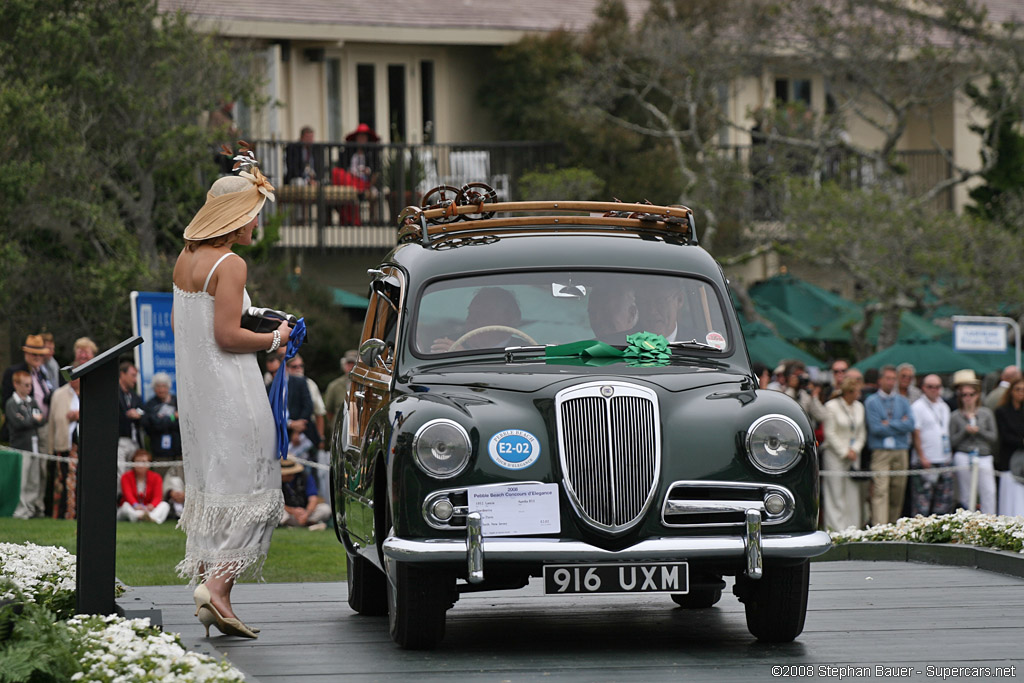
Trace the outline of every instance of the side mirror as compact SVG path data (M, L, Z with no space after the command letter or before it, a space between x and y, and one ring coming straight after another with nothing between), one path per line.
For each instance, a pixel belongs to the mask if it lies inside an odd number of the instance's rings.
M362 362L369 367L376 367L382 354L387 347L387 343L381 339L375 338L370 338L362 343L359 348L359 355Z

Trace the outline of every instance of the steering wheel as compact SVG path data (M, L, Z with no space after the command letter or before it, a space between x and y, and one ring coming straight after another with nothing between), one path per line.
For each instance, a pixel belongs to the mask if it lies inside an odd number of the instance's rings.
M460 350L463 348L463 344L470 339L482 334L490 332L504 332L522 339L535 346L537 343L533 338L516 328L503 325L488 325L476 328L465 333L454 342L449 349L449 351Z

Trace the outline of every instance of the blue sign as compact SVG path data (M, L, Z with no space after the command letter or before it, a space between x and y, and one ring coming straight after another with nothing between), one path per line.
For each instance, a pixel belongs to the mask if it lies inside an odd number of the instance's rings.
M164 292L144 292L132 291L131 296L132 324L133 333L145 339L143 343L135 348L135 360L139 373L138 387L145 402L154 395L151 384L153 375L162 371L171 377L171 394L177 394L174 349L174 337L172 321L172 310L173 294Z

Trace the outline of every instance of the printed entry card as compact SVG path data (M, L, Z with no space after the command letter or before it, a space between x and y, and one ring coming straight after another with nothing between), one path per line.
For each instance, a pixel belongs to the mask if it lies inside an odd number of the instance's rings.
M560 533L558 483L546 484L533 484L491 485L468 488L468 504L470 512L479 512L482 518L483 536L515 536Z

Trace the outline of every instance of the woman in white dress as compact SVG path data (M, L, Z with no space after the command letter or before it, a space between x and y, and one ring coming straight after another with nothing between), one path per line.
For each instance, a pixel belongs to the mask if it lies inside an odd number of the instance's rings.
M234 244L250 245L259 210L274 190L254 165L237 175L219 178L211 187L206 202L183 233L186 244L173 269L173 315L178 396L185 478L185 505L179 524L187 534L185 557L176 570L195 587L196 614L208 633L211 624L226 634L255 638L259 629L250 629L234 615L229 595L235 580L247 574L259 579L273 530L282 515L283 505L274 421L255 352L276 349L288 340L289 328L286 322L272 333L256 333L240 327L242 311L251 304L245 286L248 271L245 261L230 250Z
M840 531L852 526L858 528L862 525L861 516L862 509L861 490L856 480L844 474L858 468L860 453L866 442L866 427L864 406L859 400L861 388L859 378L848 376L839 384L840 395L825 403L824 442L822 470L828 472L844 472L840 475L827 475L823 477L824 511L825 528Z

